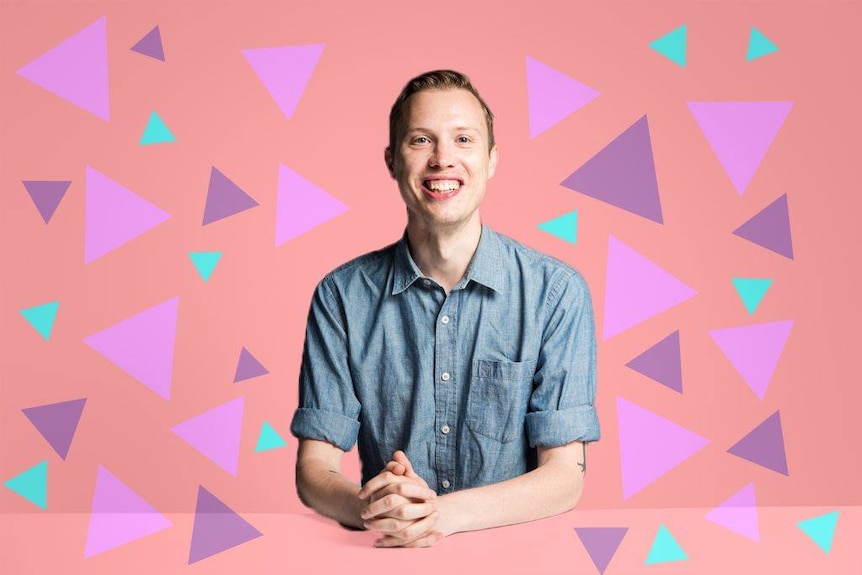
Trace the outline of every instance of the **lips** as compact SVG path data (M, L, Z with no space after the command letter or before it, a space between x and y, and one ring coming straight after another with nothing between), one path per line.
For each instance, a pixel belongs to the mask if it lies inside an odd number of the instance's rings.
M460 190L463 185L463 181L457 178L449 178L438 177L426 179L422 183L423 191L429 196L434 199L447 199L456 195Z

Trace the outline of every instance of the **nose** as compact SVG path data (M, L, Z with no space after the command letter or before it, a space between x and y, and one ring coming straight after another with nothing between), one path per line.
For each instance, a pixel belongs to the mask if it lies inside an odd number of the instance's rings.
M434 168L444 168L453 167L454 163L454 146L453 144L441 139L435 143L429 162L430 166Z

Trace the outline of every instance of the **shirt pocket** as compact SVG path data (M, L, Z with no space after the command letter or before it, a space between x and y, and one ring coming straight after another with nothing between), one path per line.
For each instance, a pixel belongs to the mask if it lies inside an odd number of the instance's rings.
M514 362L490 360L475 360L472 372L472 381L469 392L467 410L467 425L475 433L503 443L511 442L523 433L528 399L532 387L533 361Z

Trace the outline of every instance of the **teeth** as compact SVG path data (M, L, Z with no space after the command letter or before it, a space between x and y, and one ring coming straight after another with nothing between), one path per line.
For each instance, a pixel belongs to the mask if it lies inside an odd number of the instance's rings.
M428 182L427 187L432 190L437 191L451 191L455 190L460 187L460 183L456 180L436 180Z

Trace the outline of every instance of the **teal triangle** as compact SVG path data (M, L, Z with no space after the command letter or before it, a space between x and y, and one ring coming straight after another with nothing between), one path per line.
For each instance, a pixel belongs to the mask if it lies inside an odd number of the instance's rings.
M47 460L45 460L14 477L4 482L4 486L43 509L47 509Z
M21 310L19 311L22 315L37 331L47 341L50 337L58 309L59 301L55 301L49 303Z
M283 447L287 444L284 440L268 422L264 421L259 435L255 451L259 452Z
M147 145L175 141L175 137L155 111L152 112L146 127L139 143L141 145Z
M759 31L752 26L750 34L746 58L747 62L777 51L778 47Z
M656 564L677 561L686 560L687 556L665 526L662 523L654 540L648 556L646 560L646 564Z
M798 522L798 526L825 552L830 553L838 518L839 511L836 511Z
M660 54L683 67L686 67L686 45L687 25L683 25L650 43L649 46Z
M214 270L214 269L221 257L223 252L220 251L216 252L190 252L189 255L199 274L205 282L209 280Z
M773 279L761 278L732 278L733 283L749 314L753 314L761 302L772 283Z
M577 210L543 223L539 225L539 229L549 233L573 244L576 244L577 234Z

